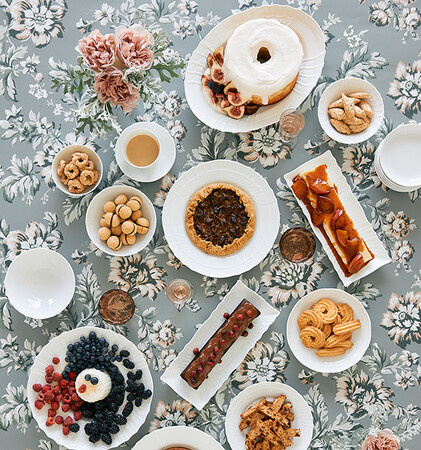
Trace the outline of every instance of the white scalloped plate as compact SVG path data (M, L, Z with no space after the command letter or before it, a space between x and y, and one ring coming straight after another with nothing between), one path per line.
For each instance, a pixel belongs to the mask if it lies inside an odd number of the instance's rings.
M266 180L254 170L242 164L232 161L220 160L199 164L181 175L168 193L162 212L162 222L165 235L169 246L177 258L185 265L196 272L206 276L223 278L241 274L251 269L262 261L272 247L279 231L280 219L279 211L276 197ZM204 186L215 182L224 182L236 186L248 194L253 201L256 212L256 226L254 234L244 247L234 253L224 256L216 256L205 253L193 244L188 235L185 228L185 214L188 201L193 194Z
M190 450L223 450L223 448L214 438L200 430L192 427L182 426L172 426L170 427L161 428L150 433L145 436L134 446L132 450L162 450L173 447L184 446L192 449Z
M143 370L143 376L141 381L145 384L145 388L153 391L153 381L147 363L141 353L133 343L123 336L112 331L96 327L82 327L60 334L45 345L35 359L29 373L27 388L28 401L32 414L38 425L48 437L52 439L58 444L70 449L107 449L117 447L131 438L145 421L150 409L152 401L152 396L148 399L143 401L141 407L135 407L128 419L127 424L120 427L120 433L113 435L113 444L109 446L100 441L95 444L90 443L83 429L88 420L83 418L78 421L81 428L78 433L71 433L67 436L63 435L61 425L46 426L47 414L47 404L41 411L34 407L34 403L38 394L33 391L32 385L36 383L45 384L45 366L52 364L52 359L55 355L60 358L60 363L56 366L58 371L62 371L66 365L65 361L67 345L76 341L83 335L87 336L92 331L96 332L98 337L103 337L111 344L117 344L120 349L130 350L130 359L135 364L136 368ZM120 363L116 363L126 379L128 370Z
M249 9L227 18L214 27L200 43L191 56L186 72L185 81L185 90L186 98L191 109L197 118L210 127L223 131L236 133L251 131L272 124L279 120L280 116L285 110L298 108L314 87L321 73L324 64L325 50L324 35L317 22L307 14L298 9L283 5L268 5ZM255 114L236 120L219 111L212 105L201 84L201 78L207 68L207 55L225 43L239 25L256 18L275 18L281 23L290 27L297 33L304 50L304 55L298 78L293 90L282 100L274 104L260 108Z
M265 397L271 402L280 395L284 395L287 397L286 401L291 402L294 419L292 423L292 428L299 428L301 432L301 436L292 438L292 444L287 450L307 450L311 442L313 430L313 419L311 409L301 394L300 394L293 388L285 384L276 382L261 382L263 383L253 384L238 394L231 402L226 415L225 428L228 441L232 449L236 450L245 448L245 437L249 429L240 431L239 426L241 419L240 415L251 406Z
M352 220L359 234L365 241L368 247L376 257L371 261L358 272L348 277L346 277L336 259L325 238L319 228L314 226L311 220L310 215L305 205L301 201L297 200L304 214L307 218L315 234L321 243L324 250L331 262L344 286L347 287L352 283L370 274L379 268L391 261L387 251L378 237L376 233L367 219L361 205L353 194L350 187L337 162L330 151L308 161L292 171L284 175L284 178L291 189L292 179L299 174L313 169L323 164L326 164L328 174L333 183L337 186L339 197L347 213Z

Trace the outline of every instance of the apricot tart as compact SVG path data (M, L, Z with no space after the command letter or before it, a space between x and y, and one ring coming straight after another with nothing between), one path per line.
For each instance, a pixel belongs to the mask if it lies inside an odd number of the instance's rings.
M252 200L246 193L234 186L223 183L216 183L205 186L194 194L190 199L188 203L185 218L185 224L188 235L194 244L203 251L210 254L220 256L231 254L242 248L253 235L256 224L256 214Z
M358 272L374 258L374 254L370 250L355 228L353 222L346 212L340 200L336 187L330 179L327 172L327 166L323 164L310 171L304 172L294 177L291 188L298 199L304 203L310 214L313 224L320 229L346 277Z

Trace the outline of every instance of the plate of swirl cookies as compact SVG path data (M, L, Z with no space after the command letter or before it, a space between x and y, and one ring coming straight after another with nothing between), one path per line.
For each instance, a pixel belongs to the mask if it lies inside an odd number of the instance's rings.
M288 343L295 357L304 365L312 370L324 373L333 373L342 371L357 363L363 356L371 340L371 321L364 307L357 298L346 292L339 289L321 289L310 293L299 300L291 312L287 324L287 337Z
M156 226L156 214L152 203L146 195L134 187L119 185L114 185L103 190L94 197L89 205L86 215L86 229L91 240L103 252L113 256L128 256L139 252L150 242L154 234Z

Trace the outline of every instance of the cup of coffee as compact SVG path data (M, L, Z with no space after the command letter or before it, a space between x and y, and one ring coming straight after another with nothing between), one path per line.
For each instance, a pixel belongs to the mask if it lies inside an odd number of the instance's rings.
M135 168L151 168L158 161L160 153L160 142L158 137L151 131L144 129L137 129L127 135L123 143L123 154L124 158L128 164Z

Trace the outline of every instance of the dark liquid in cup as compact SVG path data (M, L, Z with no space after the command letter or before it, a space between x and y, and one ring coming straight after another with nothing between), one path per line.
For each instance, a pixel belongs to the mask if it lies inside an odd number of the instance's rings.
M147 166L151 164L157 159L159 152L159 145L157 141L152 137L148 135L141 135L141 134L133 137L128 143L126 148L126 152L128 160L134 165L139 167L143 167Z

